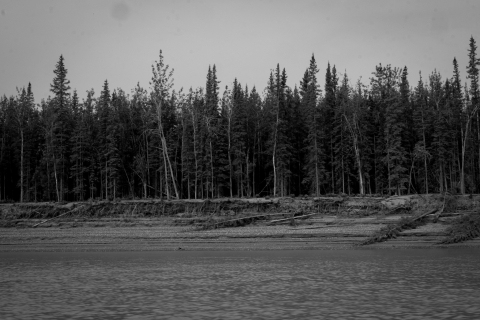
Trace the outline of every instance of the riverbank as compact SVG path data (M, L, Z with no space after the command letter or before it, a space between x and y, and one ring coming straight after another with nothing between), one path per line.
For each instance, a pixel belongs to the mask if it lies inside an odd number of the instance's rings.
M480 196L456 196L430 195L382 198L378 197L339 197L303 198L189 200L159 201L152 200L138 201L54 204L0 204L0 251L80 251L209 250L270 250L380 248L429 248L467 246L480 247L480 238L453 244L442 244L452 223L460 216L469 214L478 207ZM386 226L398 223L402 218L415 216L437 207L439 209L428 216L426 221L414 229L404 230L394 237L386 241L360 246L370 237Z

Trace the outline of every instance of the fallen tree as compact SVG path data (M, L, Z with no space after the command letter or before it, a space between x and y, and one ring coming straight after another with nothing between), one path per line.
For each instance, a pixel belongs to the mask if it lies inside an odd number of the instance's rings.
M440 244L449 244L462 242L476 238L480 236L480 211L478 210L475 212L471 212L467 214L461 215L460 217L456 218L447 230L445 239L440 242Z
M390 239L395 238L404 230L414 229L425 224L427 220L428 216L435 214L440 209L433 209L433 210L411 217L404 217L395 223L389 224L383 228L377 231L359 245L367 245L371 244L385 241Z

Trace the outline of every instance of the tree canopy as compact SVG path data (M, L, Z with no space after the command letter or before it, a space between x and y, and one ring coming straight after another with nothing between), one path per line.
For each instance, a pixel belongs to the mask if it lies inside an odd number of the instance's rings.
M99 86L99 96L92 90L87 91L86 98L80 101L77 91L72 89L62 54L54 68L51 88L52 96L35 105L32 83L17 90L17 96L0 97L0 201L80 201L90 199L140 198L207 198L339 194L400 194L437 192L480 193L480 119L479 61L475 39L470 38L466 75L469 83L463 84L457 60L453 58L452 77L441 75L436 70L419 80L413 88L408 80L410 70L405 66L378 65L373 68L368 86L359 81L352 84L346 72L338 73L336 66L327 62L322 71L313 54L298 85L293 85L286 69L277 64L266 77L266 86L262 92L235 79L221 91L215 64L207 67L205 87L176 92L173 88L174 70L164 61L162 50L152 68L151 88L145 89L138 85L129 94L120 88L110 88L108 79ZM318 79L325 79L323 87Z

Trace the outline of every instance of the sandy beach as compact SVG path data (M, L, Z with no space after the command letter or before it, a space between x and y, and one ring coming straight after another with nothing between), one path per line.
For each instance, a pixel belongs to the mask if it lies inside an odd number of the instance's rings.
M445 236L445 231L448 225L442 222L430 223L415 229L403 231L397 238L365 246L358 246L375 231L401 218L401 215L356 218L336 217L332 216L316 217L300 223L296 226L286 225L267 225L263 222L241 227L203 230L190 226L174 226L175 220L171 218L151 218L126 222L119 219L95 219L85 220L59 219L36 227L0 228L0 251L119 251L192 250L273 250L336 249L411 248L431 248L461 246L473 246L480 247L480 239L471 240L458 244L444 245L438 244Z

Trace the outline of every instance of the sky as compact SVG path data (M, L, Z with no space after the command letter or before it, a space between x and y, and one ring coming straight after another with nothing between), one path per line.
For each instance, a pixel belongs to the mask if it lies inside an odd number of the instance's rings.
M410 85L415 87L421 70L424 80L436 69L444 79L452 77L452 61L456 56L462 77L466 82L466 68L470 36L480 42L480 0L405 0L401 1L379 0L289 1L211 0L148 1L82 0L0 0L0 95L15 95L18 89L30 83L37 103L51 95L50 85L53 81L55 65L62 54L72 89L76 89L81 100L86 98L86 91L93 88L98 96L106 79L111 90L119 87L128 94L138 84L149 91L153 65L162 49L165 63L174 69L174 86L175 90L205 87L208 68L215 64L221 92L237 78L240 83L261 92L265 89L271 70L276 68L278 62L286 71L290 88L298 85L314 53L319 70L318 78L323 89L327 63L334 65L342 76L345 71L353 86L360 78L366 85L377 64L408 68Z

